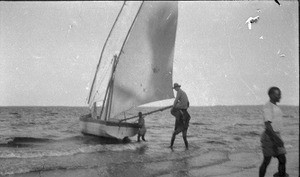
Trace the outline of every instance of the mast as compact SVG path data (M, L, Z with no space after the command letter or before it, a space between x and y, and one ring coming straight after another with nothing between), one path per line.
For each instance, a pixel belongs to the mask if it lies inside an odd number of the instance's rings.
M110 115L111 103L113 92L113 91L114 75L118 60L119 57L118 56L114 55L113 67L111 77L108 88L107 89L108 94L107 103L105 107L106 111L105 113L105 117L104 117L106 121L108 119ZM102 109L102 111L104 107L103 105ZM100 116L101 118L101 115Z
M113 91L114 83L114 79L115 71L118 61L119 57L115 56L117 57L114 57L114 63L113 67L112 78L111 82L110 91L108 103L107 108L108 109L106 113L107 113L105 119L106 120L110 117L110 113L112 102Z
M114 74L116 67L116 61L118 60L118 56L114 55L113 62L113 66L111 75L109 83L106 89L106 91L104 99L101 110L100 115L100 119L101 119L104 108L105 108L106 112L105 113L105 120L107 120L107 114L109 110L108 108L110 104L111 106L111 100L110 102L112 95L111 93L113 89L113 84L112 84L113 82Z
M105 107L106 111L105 120L107 120L110 115L111 106L112 102L111 104L113 93L113 87L114 75L117 65L120 56L123 52L122 51L125 45L129 35L140 11L143 5L144 1L141 4L137 13L128 31L124 41L123 42L120 52L118 56L114 56L114 62L111 76L110 81L107 88L104 101L103 104L100 115L100 119L101 118L103 111L105 103L107 100L106 109ZM108 93L108 97L107 99L107 95Z
M120 15L126 3L126 2L125 0L117 16L115 21L114 22L112 27L109 33L108 37L107 37L102 49L100 56L99 61L97 65L95 74L92 84L88 99L88 103L90 102L94 85L96 80L97 75L101 61L104 51L105 48L107 44L108 40L110 37L113 30L115 26L117 21L118 21Z

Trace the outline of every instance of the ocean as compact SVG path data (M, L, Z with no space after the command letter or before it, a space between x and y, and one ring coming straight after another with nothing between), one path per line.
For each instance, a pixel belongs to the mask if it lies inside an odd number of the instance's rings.
M222 152L227 155L238 152L248 152L261 157L260 135L264 129L261 104L254 106L223 106L191 107L189 111L191 118L188 133L189 150L185 149L181 134L177 135L173 151L168 148L174 126L175 118L170 114L170 110L155 113L145 117L147 132L145 138L146 142L137 142L136 136L130 138L130 142L125 142L81 134L79 127L79 116L89 113L88 108L84 107L0 107L0 176L29 174L31 172L45 173L51 171L63 170L96 169L99 176L196 176L202 168L222 163L229 158L218 154ZM287 150L294 149L299 149L299 106L280 106L283 112L284 128L282 134ZM144 113L158 108L152 107L142 107L129 112L128 116L135 115L140 111ZM251 163L242 168L256 168L258 164ZM200 158L207 158L205 161ZM295 168L299 167L299 162Z

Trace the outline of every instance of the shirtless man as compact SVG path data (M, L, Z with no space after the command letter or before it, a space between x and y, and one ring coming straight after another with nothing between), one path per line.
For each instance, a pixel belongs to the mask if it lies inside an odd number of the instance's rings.
M138 114L139 117L138 122L138 123L140 126L139 130L138 131L137 141L140 142L140 138L142 138L143 141L147 141L145 140L145 136L146 130L144 117L140 111Z

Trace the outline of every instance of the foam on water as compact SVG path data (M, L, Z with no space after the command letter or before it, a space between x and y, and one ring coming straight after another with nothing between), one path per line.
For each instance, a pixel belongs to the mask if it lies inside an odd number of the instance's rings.
M11 137L0 136L0 145L7 144L12 141L13 141L13 138Z
M112 141L111 144L106 142L108 144L104 144L102 139L101 145L98 138L94 137L84 137L76 136L65 139L61 140L42 139L28 137L24 138L25 137L19 138L21 137L12 138L4 143L0 144L0 147L17 147L13 149L4 149L0 151L0 158L31 158L50 157L71 156L80 153L106 152L113 151L120 151L135 150L141 146L141 143L134 143L124 144L120 141ZM68 144L67 141L74 141Z

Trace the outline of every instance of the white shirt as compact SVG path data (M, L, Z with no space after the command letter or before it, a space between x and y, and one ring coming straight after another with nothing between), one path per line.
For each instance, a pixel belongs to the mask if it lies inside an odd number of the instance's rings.
M187 95L183 90L179 89L177 92L176 98L175 98L174 102L175 108L183 109L187 109L188 107L188 103L189 101Z
M263 108L264 114L264 122L270 121L272 127L275 132L281 132L283 126L282 123L282 118L283 114L281 110L278 106L274 104L269 101L269 102L266 103Z

